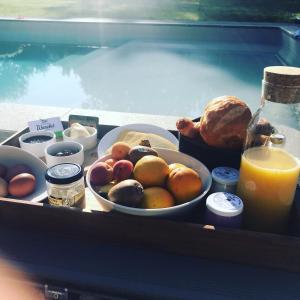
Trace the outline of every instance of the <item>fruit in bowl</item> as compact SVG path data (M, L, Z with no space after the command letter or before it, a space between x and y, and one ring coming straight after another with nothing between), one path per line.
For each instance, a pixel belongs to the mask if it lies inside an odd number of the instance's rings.
M142 208L149 209L165 208L174 206L175 204L175 200L171 193L167 190L161 187L149 187L144 190L144 195L142 199L141 206Z
M139 206L141 202L144 195L143 187L138 181L131 179L127 179L115 185L109 190L108 195L109 200L115 203L122 205L131 207L135 207Z
M183 214L191 209L201 201L210 188L211 182L211 175L207 168L199 161L185 154L172 150L155 148L157 155L147 155L142 157L134 164L134 168L129 177L124 180L113 177L111 182L103 186L95 185L91 179L92 171L100 162L104 162L112 158L111 154L103 156L90 167L86 176L88 186L96 198L106 210L115 210L129 214L145 216L171 216ZM120 162L129 161L130 155L116 162L115 166ZM173 172L175 173L170 177Z
M125 180L130 178L131 175L133 170L133 166L132 162L124 159L123 159L116 162L113 167L113 176L114 180L119 181Z
M140 145L132 147L128 154L129 156L130 161L134 164L143 157L149 155L158 156L157 152L150 146L143 146Z
M173 170L169 175L167 181L167 187L169 191L173 194L177 201L177 203L183 203L197 197L200 192L202 187L202 183L201 179L197 173L197 172L190 168L184 167L180 167Z
M134 178L140 182L144 187L157 186L163 186L169 173L169 169L168 165L164 159L151 155L147 155L138 160L134 167L133 174Z
M98 162L93 168L91 174L90 180L93 185L97 185L97 186L101 185L105 185L112 181L113 177L113 169L111 166L104 162Z
M111 152L112 158L117 160L122 159L124 159L128 154L130 150L130 147L127 143L123 142L116 142L112 147Z

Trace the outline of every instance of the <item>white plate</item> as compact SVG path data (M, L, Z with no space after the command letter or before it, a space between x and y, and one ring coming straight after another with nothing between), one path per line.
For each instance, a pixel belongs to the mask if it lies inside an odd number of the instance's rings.
M166 139L172 143L178 148L179 143L177 138L171 133L169 131L158 126L147 124L129 124L123 126L117 127L114 129L110 131L105 135L103 137L100 141L98 145L98 157L102 157L102 156L107 154L106 152L117 140L119 135L124 131L134 131L146 133L151 133L156 134Z

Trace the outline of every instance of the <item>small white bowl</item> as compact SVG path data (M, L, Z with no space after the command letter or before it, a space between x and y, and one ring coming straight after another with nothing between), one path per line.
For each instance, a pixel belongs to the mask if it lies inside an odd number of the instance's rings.
M47 188L46 184L45 175L47 168L46 164L42 160L38 158L34 155L26 151L16 147L4 145L0 145L0 163L8 168L13 166L17 164L24 164L28 166L31 170L36 179L36 186L34 192L26 197L22 197L22 200L25 200L33 202L40 202L47 198ZM16 198L9 195L8 194L7 198Z
M90 134L90 136L86 137L75 138L70 137L70 132L71 128L68 128L63 131L63 137L65 141L74 141L79 143L83 145L84 151L89 150L96 147L97 143L97 129L93 127L87 126L84 127L88 130L88 131Z
M21 135L19 138L20 147L24 150L25 150L35 155L40 158L44 156L45 156L45 148L49 145L55 143L56 139L55 135L53 132L47 131L32 131L34 132L29 132ZM44 142L32 143L23 142L27 139L36 136L49 136L51 139Z
M158 152L159 156L165 160L168 164L175 163L180 163L195 170L199 175L202 181L202 189L200 194L195 198L189 201L182 204L171 207L166 208L154 209L148 209L128 207L114 203L107 199L99 195L93 188L90 182L90 177L92 168L96 163L100 161L104 161L112 157L108 155L102 157L95 162L89 169L87 173L86 178L87 185L95 197L102 206L108 211L115 210L124 213L133 215L153 217L172 217L181 216L191 211L197 206L205 199L204 197L208 192L211 186L212 182L211 174L204 164L192 157L183 153L176 151L167 149L159 148L153 148Z
M75 163L81 165L83 164L84 160L84 153L82 144L72 141L66 142L68 141L63 141L48 146L45 150L45 156L46 162L48 167L52 167L54 165L64 163ZM57 156L55 155L59 152L63 151L66 150L70 150L76 152L76 153L66 156Z

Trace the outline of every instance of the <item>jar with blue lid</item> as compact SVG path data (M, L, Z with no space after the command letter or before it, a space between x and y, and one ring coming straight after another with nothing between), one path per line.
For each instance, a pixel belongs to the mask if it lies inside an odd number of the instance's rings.
M244 206L242 200L237 196L233 194L225 192L218 192L212 194L207 197L206 202L206 209L204 214L203 223L209 225L219 226L223 227L240 228L242 224L242 214Z
M233 195L236 191L237 184L239 177L239 171L236 169L229 167L217 167L212 170L212 179L213 179L211 191L212 193L219 192L224 192L233 193Z

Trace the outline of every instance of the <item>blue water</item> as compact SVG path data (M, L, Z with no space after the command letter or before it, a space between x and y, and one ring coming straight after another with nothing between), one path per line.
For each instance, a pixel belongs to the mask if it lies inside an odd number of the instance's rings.
M282 64L280 58L269 49L242 49L224 46L193 44L168 44L132 42L114 48L57 46L20 44L0 44L0 102L9 102L55 106L88 108L115 111L195 117L199 116L203 110L206 103L213 98L225 94L235 95L246 101L253 111L259 106L262 74L265 66Z

